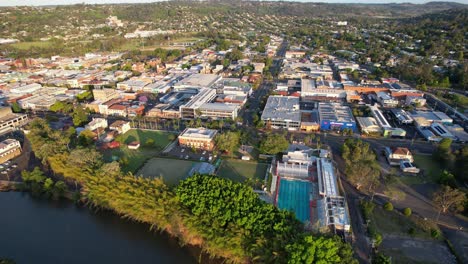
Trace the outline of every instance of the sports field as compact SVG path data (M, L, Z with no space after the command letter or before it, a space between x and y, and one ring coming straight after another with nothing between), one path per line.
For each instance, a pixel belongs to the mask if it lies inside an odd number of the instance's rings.
M310 201L309 197L311 190L311 183L306 181L292 180L280 179L279 191L277 201L277 206L281 209L289 210L295 213L297 219L303 222L310 221L311 216L310 213Z
M223 160L218 171L217 175L237 182L243 182L248 179L256 179L263 180L265 176L266 171L268 167L268 164L248 161L234 160Z
M145 177L152 177L150 178L162 177L165 183L169 186L174 186L178 184L180 180L187 178L189 172L192 167L196 162L184 160L171 159L159 158L152 158L146 162L144 166L135 174L137 175L141 175Z

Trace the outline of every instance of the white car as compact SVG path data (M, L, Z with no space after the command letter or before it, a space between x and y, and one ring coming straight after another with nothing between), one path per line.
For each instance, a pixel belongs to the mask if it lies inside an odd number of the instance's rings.
M181 153L183 153L185 150L186 149L181 149Z
M7 174L7 171L2 171L1 174Z
M206 153L206 151L202 151L204 152L201 154L205 155Z

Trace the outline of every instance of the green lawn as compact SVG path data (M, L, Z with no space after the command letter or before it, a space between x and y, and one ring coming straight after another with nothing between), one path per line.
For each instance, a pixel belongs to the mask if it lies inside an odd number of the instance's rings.
M49 41L36 41L32 42L20 42L11 44L11 46L12 46L18 49L25 49L23 50L30 49L31 47L35 47L44 48L49 47L54 44L53 43Z
M132 129L123 135L117 136L116 141L123 143L120 148L117 149L103 150L104 159L109 162L113 160L117 160L121 162L122 168L125 172L130 172L134 173L149 159L158 155L171 141L169 138L171 134L166 132L141 130L137 129ZM134 141L139 141L141 145L140 149L134 150L128 149L127 144ZM154 144L150 146L146 144L149 139L153 139Z
M256 179L263 180L268 166L268 164L264 163L259 163L250 161L234 160L223 160L217 174L221 177L227 178L237 182L243 182L248 179Z
M141 175L145 177L162 177L165 183L169 186L174 186L178 184L180 180L185 179L188 175L188 173L192 167L196 162L184 160L171 159L159 158L153 158L148 160L144 166L135 174L137 175Z
M423 171L426 179L431 182L436 182L443 170L443 166L441 165L439 161L435 160L432 156L428 155L414 155L414 161L415 165Z
M171 133L164 132L160 131L154 131L135 129L131 129L126 133L117 137L116 140L122 143L126 144L130 143L134 141L140 141L141 146L145 147L146 143L150 139L154 141L154 145L152 146L160 150L164 149L171 141L170 138Z

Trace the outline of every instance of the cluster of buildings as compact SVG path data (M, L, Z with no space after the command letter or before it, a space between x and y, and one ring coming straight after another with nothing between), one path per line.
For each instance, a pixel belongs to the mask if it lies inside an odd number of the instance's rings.
M306 131L306 132L322 130L327 131L340 131L345 129L349 129L356 132L357 127L351 109L347 106L338 103L316 102L303 102L299 97L289 96L270 96L262 113L261 120L265 122L266 126L276 129L285 129L295 131Z
M282 159L274 162L272 173L272 184L270 189L274 196L274 201L275 205L282 209L293 211L298 219L305 223L308 228L321 230L331 228L342 231L350 232L350 219L345 198L341 195L339 191L337 178L333 164L329 158L326 150L313 150L303 146L299 149L293 145L288 152L282 156Z

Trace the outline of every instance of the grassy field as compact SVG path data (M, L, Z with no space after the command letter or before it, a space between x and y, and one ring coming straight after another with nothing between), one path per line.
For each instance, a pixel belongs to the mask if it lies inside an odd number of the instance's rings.
M116 149L104 150L103 153L105 161L119 160L122 165L122 169L126 172L130 172L134 173L149 159L158 155L164 147L168 145L171 141L169 138L171 134L164 132L133 129L122 135L118 136L116 140L123 143L120 148ZM141 145L140 149L134 150L128 149L127 144L134 141L139 141ZM150 146L146 145L146 142L150 139L154 140L154 144Z
M184 160L171 159L159 158L153 158L148 160L146 164L135 174L137 175L141 175L145 177L162 177L165 183L169 186L174 186L178 184L180 180L185 179L188 175L188 173L192 167L196 162Z
M423 170L426 180L430 182L436 182L443 170L443 166L436 160L431 156L427 155L414 155L414 162L416 166L422 170Z
M34 47L38 47L43 48L49 47L54 44L53 43L49 41L36 41L32 42L20 42L12 44L10 45L18 49L25 49L23 50L29 49L34 46Z
M416 237L430 239L430 234L429 234L417 226L411 219L396 212L392 211L385 211L381 206L376 206L372 214L371 218L371 222L380 234L381 233L385 238L385 234L392 234L405 236L409 236L408 230L409 231L411 227L415 230L414 235Z
M140 141L141 146L145 147L146 143L150 139L154 141L154 145L150 146L161 150L171 142L170 137L171 133L164 132L160 131L151 131L147 130L131 129L126 133L117 137L116 140L122 143L126 144L130 143L134 141Z
M223 160L223 161L218 171L218 176L233 180L239 182L243 182L248 179L256 179L263 180L268 166L268 164L248 161L234 160Z
M185 49L185 47L172 46L169 44L173 43L194 42L196 42L202 39L194 37L193 37L187 36L189 37L184 37L172 39L170 41L164 40L162 40L158 42L145 42L144 40L138 39L132 39L128 40L121 46L118 49L122 51L135 50L139 50L146 51L151 50L151 51L157 48L170 49Z

